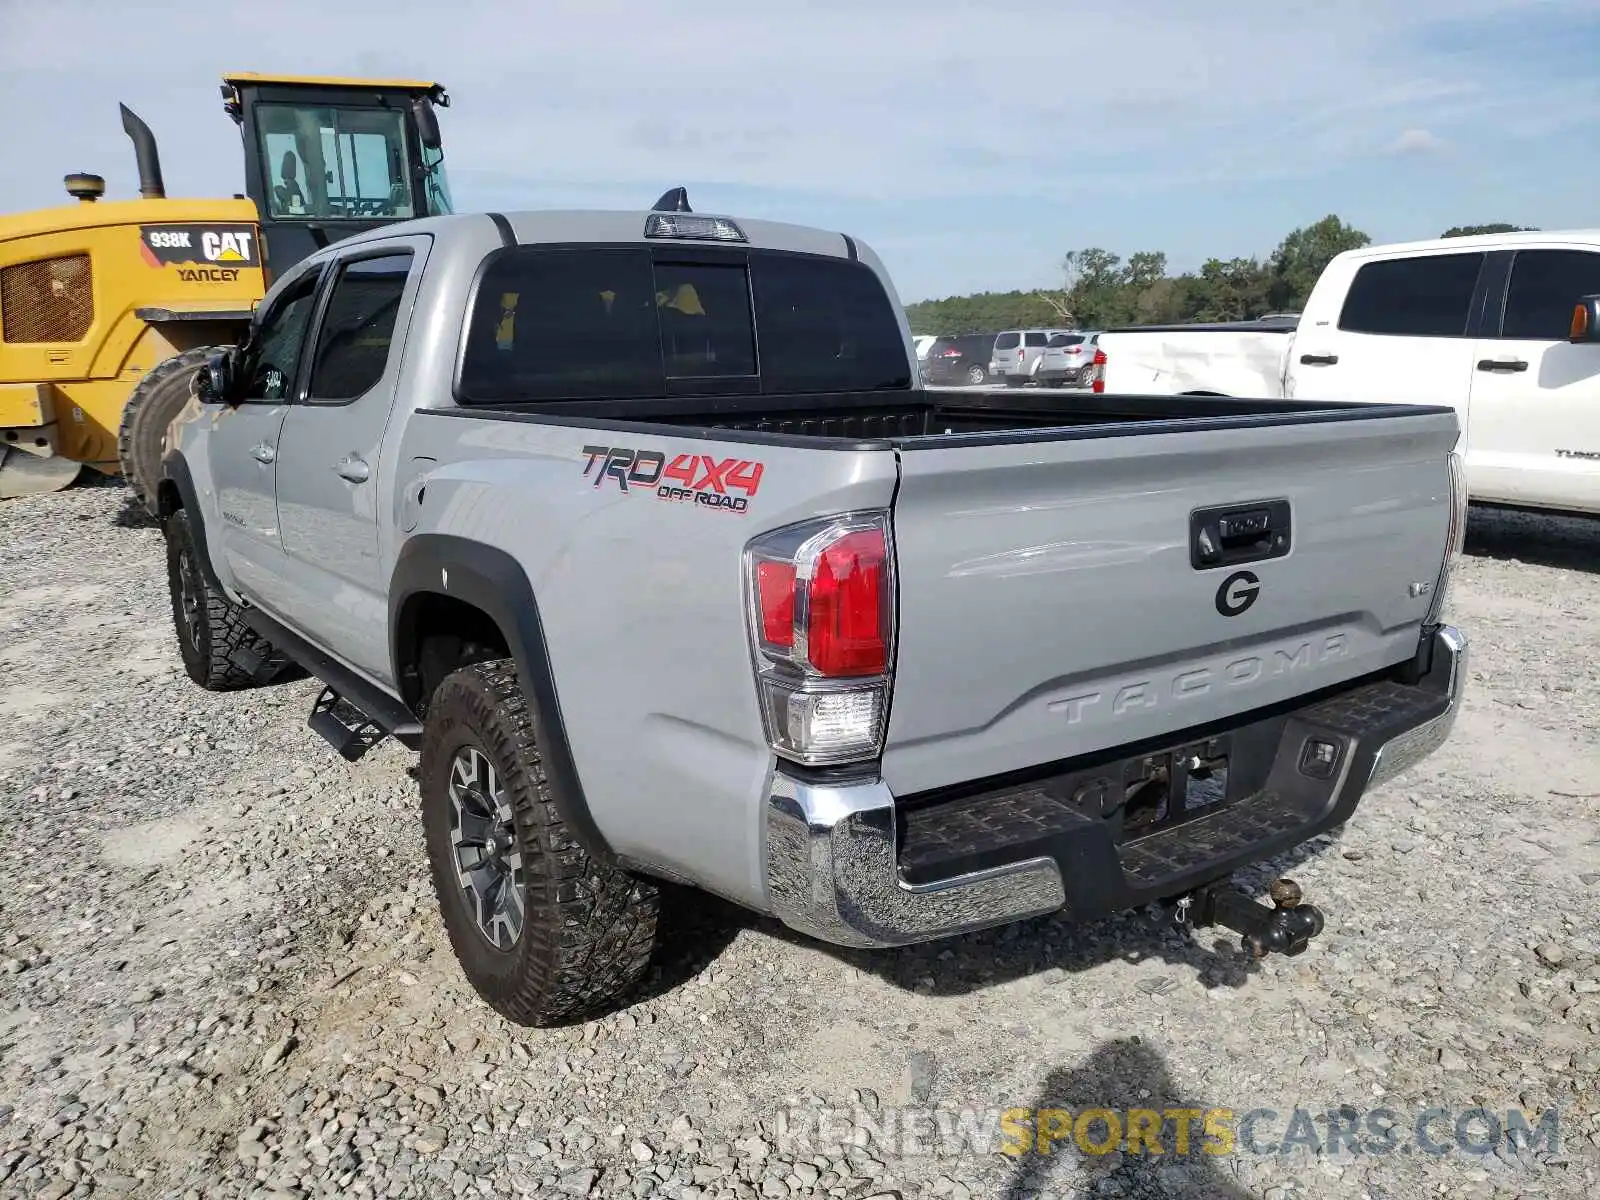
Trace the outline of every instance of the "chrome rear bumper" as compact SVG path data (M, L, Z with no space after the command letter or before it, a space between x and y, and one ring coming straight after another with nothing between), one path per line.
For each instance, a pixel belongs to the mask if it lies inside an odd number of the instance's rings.
M1021 854L1015 861L912 884L901 871L896 801L883 781L810 782L775 773L766 811L766 878L771 909L789 927L831 943L856 947L889 947L936 939L1068 909L1083 918L1137 906L1279 852L1348 819L1363 794L1414 765L1445 742L1454 723L1465 676L1467 639L1453 627L1441 627L1434 636L1430 667L1419 682L1404 687L1421 719L1396 726L1393 703L1364 727L1360 693L1311 706L1298 716L1327 722L1346 741L1349 766L1323 785L1326 801L1311 793L1304 801L1303 818L1279 823L1253 841L1238 837L1202 864L1165 852L1185 873L1152 879L1139 864L1153 855L1115 846L1100 826L1070 820L1030 845L1050 852ZM1226 809L1194 822L1244 820ZM1380 684L1391 701L1397 685ZM1299 744L1278 753L1299 754Z

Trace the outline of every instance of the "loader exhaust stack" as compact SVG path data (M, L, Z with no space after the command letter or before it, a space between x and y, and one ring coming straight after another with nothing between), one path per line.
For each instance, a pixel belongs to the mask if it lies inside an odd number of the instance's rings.
M147 124L124 104L119 104L124 129L134 144L138 169L141 196L146 199L163 199L166 195L163 182L155 137Z

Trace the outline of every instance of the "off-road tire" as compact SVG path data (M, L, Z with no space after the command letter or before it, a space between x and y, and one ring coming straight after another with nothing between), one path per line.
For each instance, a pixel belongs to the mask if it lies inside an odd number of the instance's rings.
M291 661L245 623L243 611L210 583L202 569L188 513L180 507L166 519L167 567L173 614L174 628L186 673L198 686L211 691L241 690L270 683L289 674Z
M510 658L468 664L445 677L430 700L425 721L419 770L423 824L430 868L447 935L468 982L488 1005L511 1022L543 1028L588 1019L619 1007L646 976L654 947L660 898L655 882L593 860L558 814L557 784L548 774L540 747L547 744L544 717L526 696ZM477 749L492 765L512 813L513 838L523 866L521 935L505 950L489 943L464 895L452 839L450 786L457 754L465 748Z
M163 439L167 428L193 394L195 377L208 358L222 347L201 347L186 351L164 360L148 372L133 389L124 407L118 431L118 457L122 476L153 516L158 516L157 488L162 476Z

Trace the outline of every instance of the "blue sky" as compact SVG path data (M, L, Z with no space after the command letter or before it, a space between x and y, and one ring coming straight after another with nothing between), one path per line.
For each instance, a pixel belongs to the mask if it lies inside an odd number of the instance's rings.
M111 195L136 194L132 153L116 117L122 99L155 128L170 194L226 194L242 188L241 145L216 93L223 70L424 76L445 82L455 103L441 115L457 208L644 207L669 185L686 184L696 208L828 225L863 237L884 257L905 299L1054 284L1063 251L1080 246L1165 250L1176 270L1210 257L1268 253L1285 232L1334 211L1382 242L1432 236L1453 224L1503 220L1551 228L1600 225L1600 5L1593 0L1240 0L1219 4L1149 0L1123 10L1080 0L1016 0L1001 6L945 0L697 0L692 5L620 0L538 0L534 3L285 0L233 10L195 0L113 6L81 0L0 0L0 100L7 114L0 212L57 204L64 173L86 169L106 176Z

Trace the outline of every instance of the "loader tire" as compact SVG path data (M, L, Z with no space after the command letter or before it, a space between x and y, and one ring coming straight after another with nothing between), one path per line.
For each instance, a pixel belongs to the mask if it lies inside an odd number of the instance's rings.
M211 583L202 570L188 514L182 507L168 517L165 524L168 575L175 631L186 673L199 686L210 691L240 690L272 682L287 674L290 660L245 623L243 611Z
M222 347L199 347L178 354L161 362L146 374L133 389L124 407L118 431L118 456L122 475L152 516L159 517L157 489L162 476L163 442L167 428L193 394L195 376L207 359Z
M515 1024L544 1027L588 1019L619 1007L647 974L654 946L660 898L655 882L593 860L558 814L558 784L547 772L541 750L547 728L542 714L523 692L513 660L501 659L461 667L444 678L427 706L419 769L423 824L431 874L451 947L470 985L491 1008Z

